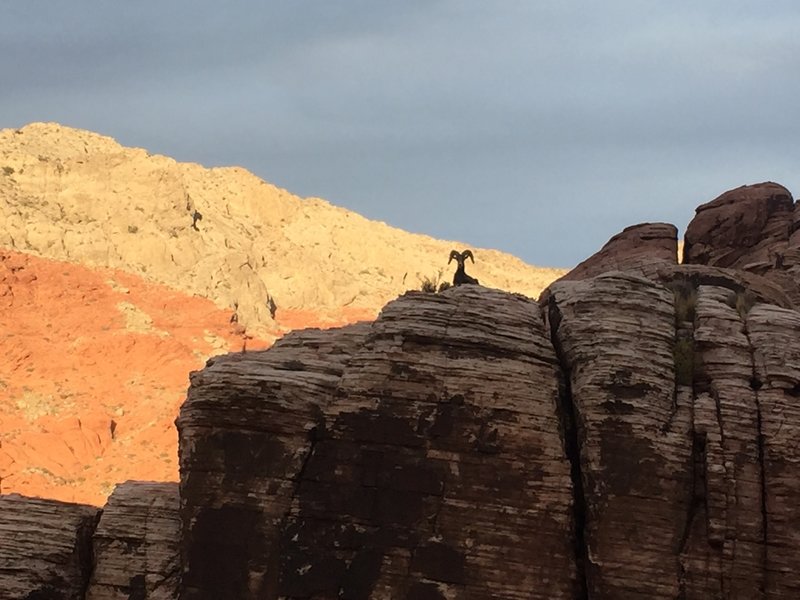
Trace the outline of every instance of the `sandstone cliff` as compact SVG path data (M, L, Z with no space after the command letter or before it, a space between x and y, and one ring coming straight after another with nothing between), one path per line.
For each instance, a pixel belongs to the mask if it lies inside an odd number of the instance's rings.
M446 260L451 249L464 244L411 234L332 205L321 199L302 199L262 181L242 168L205 168L119 145L111 137L41 122L16 130L0 130L0 246L49 258L124 270L188 293L210 298L221 308L237 312L240 324L258 336L271 330L270 297L280 309L311 309L337 317L344 307L373 317L384 303L409 289L418 289L423 278L452 277ZM534 297L563 271L533 267L499 251L477 249L473 273L485 284Z
M180 598L406 598L410 599L545 598L796 598L800 592L800 456L795 440L800 430L800 318L784 268L774 278L770 269L676 263L675 229L668 225L650 224L627 230L571 276L553 284L539 301L483 287L463 286L439 294L409 293L388 304L375 321L323 332L312 330L290 334L268 351L229 354L215 358L196 374L180 414L180 505L157 504L180 522L179 548L136 532L152 556L180 556L180 577L167 560L149 578ZM95 551L94 565L78 561L85 581L112 580L140 586L137 597L156 597L139 584L149 580L141 560L109 568L104 553ZM94 535L94 548L127 530L101 526ZM743 221L733 204L713 232ZM706 244L713 256L714 237L699 233L691 245ZM655 260L641 254L641 242L660 247ZM37 593L43 583L27 575L25 593ZM793 251L791 239L777 238L785 256ZM74 521L65 520L62 529L78 540ZM147 502L125 502L142 512Z

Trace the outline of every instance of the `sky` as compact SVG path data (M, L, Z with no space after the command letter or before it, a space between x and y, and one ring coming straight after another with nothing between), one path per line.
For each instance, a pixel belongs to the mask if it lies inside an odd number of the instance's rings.
M121 143L207 166L238 165L297 195L318 197L406 230L510 252L535 265L570 267L594 253L614 234L637 222L667 221L684 230L697 206L736 186L771 180L800 195L800 4L795 0L656 1L652 0L401 0L302 0L257 2L192 0L119 2L28 0L4 3L0 31L0 129L38 121L54 121L112 136Z

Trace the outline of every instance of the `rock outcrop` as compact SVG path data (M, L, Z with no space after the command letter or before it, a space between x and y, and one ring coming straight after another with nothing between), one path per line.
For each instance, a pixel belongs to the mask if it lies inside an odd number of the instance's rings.
M594 598L623 598L627 597L676 598L680 587L679 561L674 550L680 546L681 528L690 501L691 461L691 395L676 385L673 353L676 335L673 298L668 289L639 276L614 272L583 281L564 281L553 284L548 304L549 323L568 385L580 457L584 511L583 536L588 596Z
M178 516L179 495L177 483L126 482L117 486L105 506L93 537L94 565L85 600L128 600L135 598L154 600L168 600L177 598L180 572L179 560L180 522Z
M465 285L441 295L412 293L386 307L374 325L343 328L337 332L293 334L264 354L231 355L217 359L193 379L192 388L180 416L185 598L289 597L414 598L476 597L528 598L535 587L544 598L573 597L578 587L574 557L570 466L561 443L556 359L537 304L527 298Z
M46 600L50 599L83 600L91 571L91 538L99 509L89 506L23 497L18 495L0 495L0 597L6 600Z
M173 483L127 482L117 487L103 510L90 506L12 495L0 495L0 597L4 600L173 600L178 597L180 580L179 557L180 525L178 509L178 485Z
M768 182L759 184L744 186L726 192L714 200L697 208L696 215L687 228L685 238L684 262L688 263L731 268L763 276L779 285L796 305L800 305L800 212L789 191L779 184Z
M590 257L568 272L562 279L585 279L611 270L634 271L651 274L664 265L676 263L678 250L677 229L674 225L663 223L647 223L628 227L608 241L600 251Z
M578 272L553 284L540 301L479 286L461 286L439 294L409 293L388 304L376 321L326 331L310 330L288 335L268 351L235 353L212 359L196 374L180 414L179 546L141 531L156 506L128 498L124 487L108 508L110 523L126 520L124 506L136 508L130 538L161 559L153 574L174 573L171 556L180 555L180 576L162 589L185 600L242 598L555 599L794 598L800 596L800 403L800 316L789 292L769 275L725 266L678 265L666 241L656 261L643 260L634 244L621 244L631 230ZM118 581L125 594L148 561L138 555L123 568L125 530L102 522L95 539L93 583ZM164 523L176 528L175 491L162 490ZM656 224L654 241L661 248L669 228ZM141 597L160 597L149 587Z

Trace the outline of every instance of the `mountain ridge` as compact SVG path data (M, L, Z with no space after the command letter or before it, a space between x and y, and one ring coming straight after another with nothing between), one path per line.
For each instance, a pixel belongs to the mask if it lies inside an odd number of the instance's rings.
M127 148L109 137L52 123L34 123L19 129L0 129L0 223L0 245L47 258L124 270L192 294L210 298L217 306L235 311L239 323L255 336L271 329L270 299L280 308L323 310L334 317L343 306L372 310L374 315L388 300L428 279L449 279L448 251L467 245L407 232L378 221L373 221L319 198L302 199L238 167L216 167L207 169L196 163L185 163L138 148ZM534 296L566 270L535 267L498 250L472 248L477 260L470 270L485 285Z

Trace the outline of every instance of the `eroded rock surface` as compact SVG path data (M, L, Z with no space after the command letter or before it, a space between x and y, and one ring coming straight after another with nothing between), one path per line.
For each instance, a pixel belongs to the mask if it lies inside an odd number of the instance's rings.
M562 281L552 285L548 317L568 380L579 447L585 509L586 574L589 597L606 598L643 597L678 597L680 569L674 550L680 546L681 527L689 500L691 453L690 438L691 398L676 388L673 352L675 341L675 317L672 295L662 286L641 277L617 272L584 281Z
M180 598L238 599L387 598L434 600L552 598L774 599L800 597L800 334L800 319L788 264L794 232L781 233L790 207L779 188L746 191L743 206L766 204L762 216L721 218L720 231L738 220L747 227L726 238L709 227L708 264L677 265L672 258L673 229L660 225L633 228L548 291L538 304L525 297L477 286L463 286L438 294L409 293L386 306L377 321L326 331L310 330L289 335L268 351L230 354L213 359L196 374L180 415ZM94 538L97 557L93 585L136 598L158 597L154 588L135 587L130 577L174 573L178 552L165 535L148 535L147 519L164 518L160 532L176 531L174 490L153 490L164 506L122 486ZM648 260L630 240L651 237L656 259ZM763 268L776 245L785 244L783 263ZM117 579L129 548L128 580ZM707 211L734 209L728 198ZM13 564L14 551L2 548L5 564Z
M557 362L537 304L523 297L466 285L441 295L410 294L387 306L374 324L327 332L294 334L264 354L228 355L196 375L180 419L186 598L282 597L289 598L530 598L533 591L543 598L572 598L581 593L576 574L570 468L559 431Z
M0 495L0 597L6 600L82 600L91 571L91 537L98 511L95 507L12 495Z
M117 486L108 500L93 536L94 568L85 600L129 600L137 598L151 600L173 600L178 597L180 576L179 559L180 524L178 512L179 499L177 483L160 483L130 481Z
M665 265L673 265L677 263L677 228L673 225L665 223L646 223L628 227L608 241L601 250L584 261L566 274L562 279L584 279L614 270L623 270L641 272L645 274L651 274L657 269Z
M779 184L767 182L737 188L724 193L712 201L698 207L696 215L687 228L685 238L684 262L737 269L764 276L782 287L796 306L800 306L800 212L789 191Z

